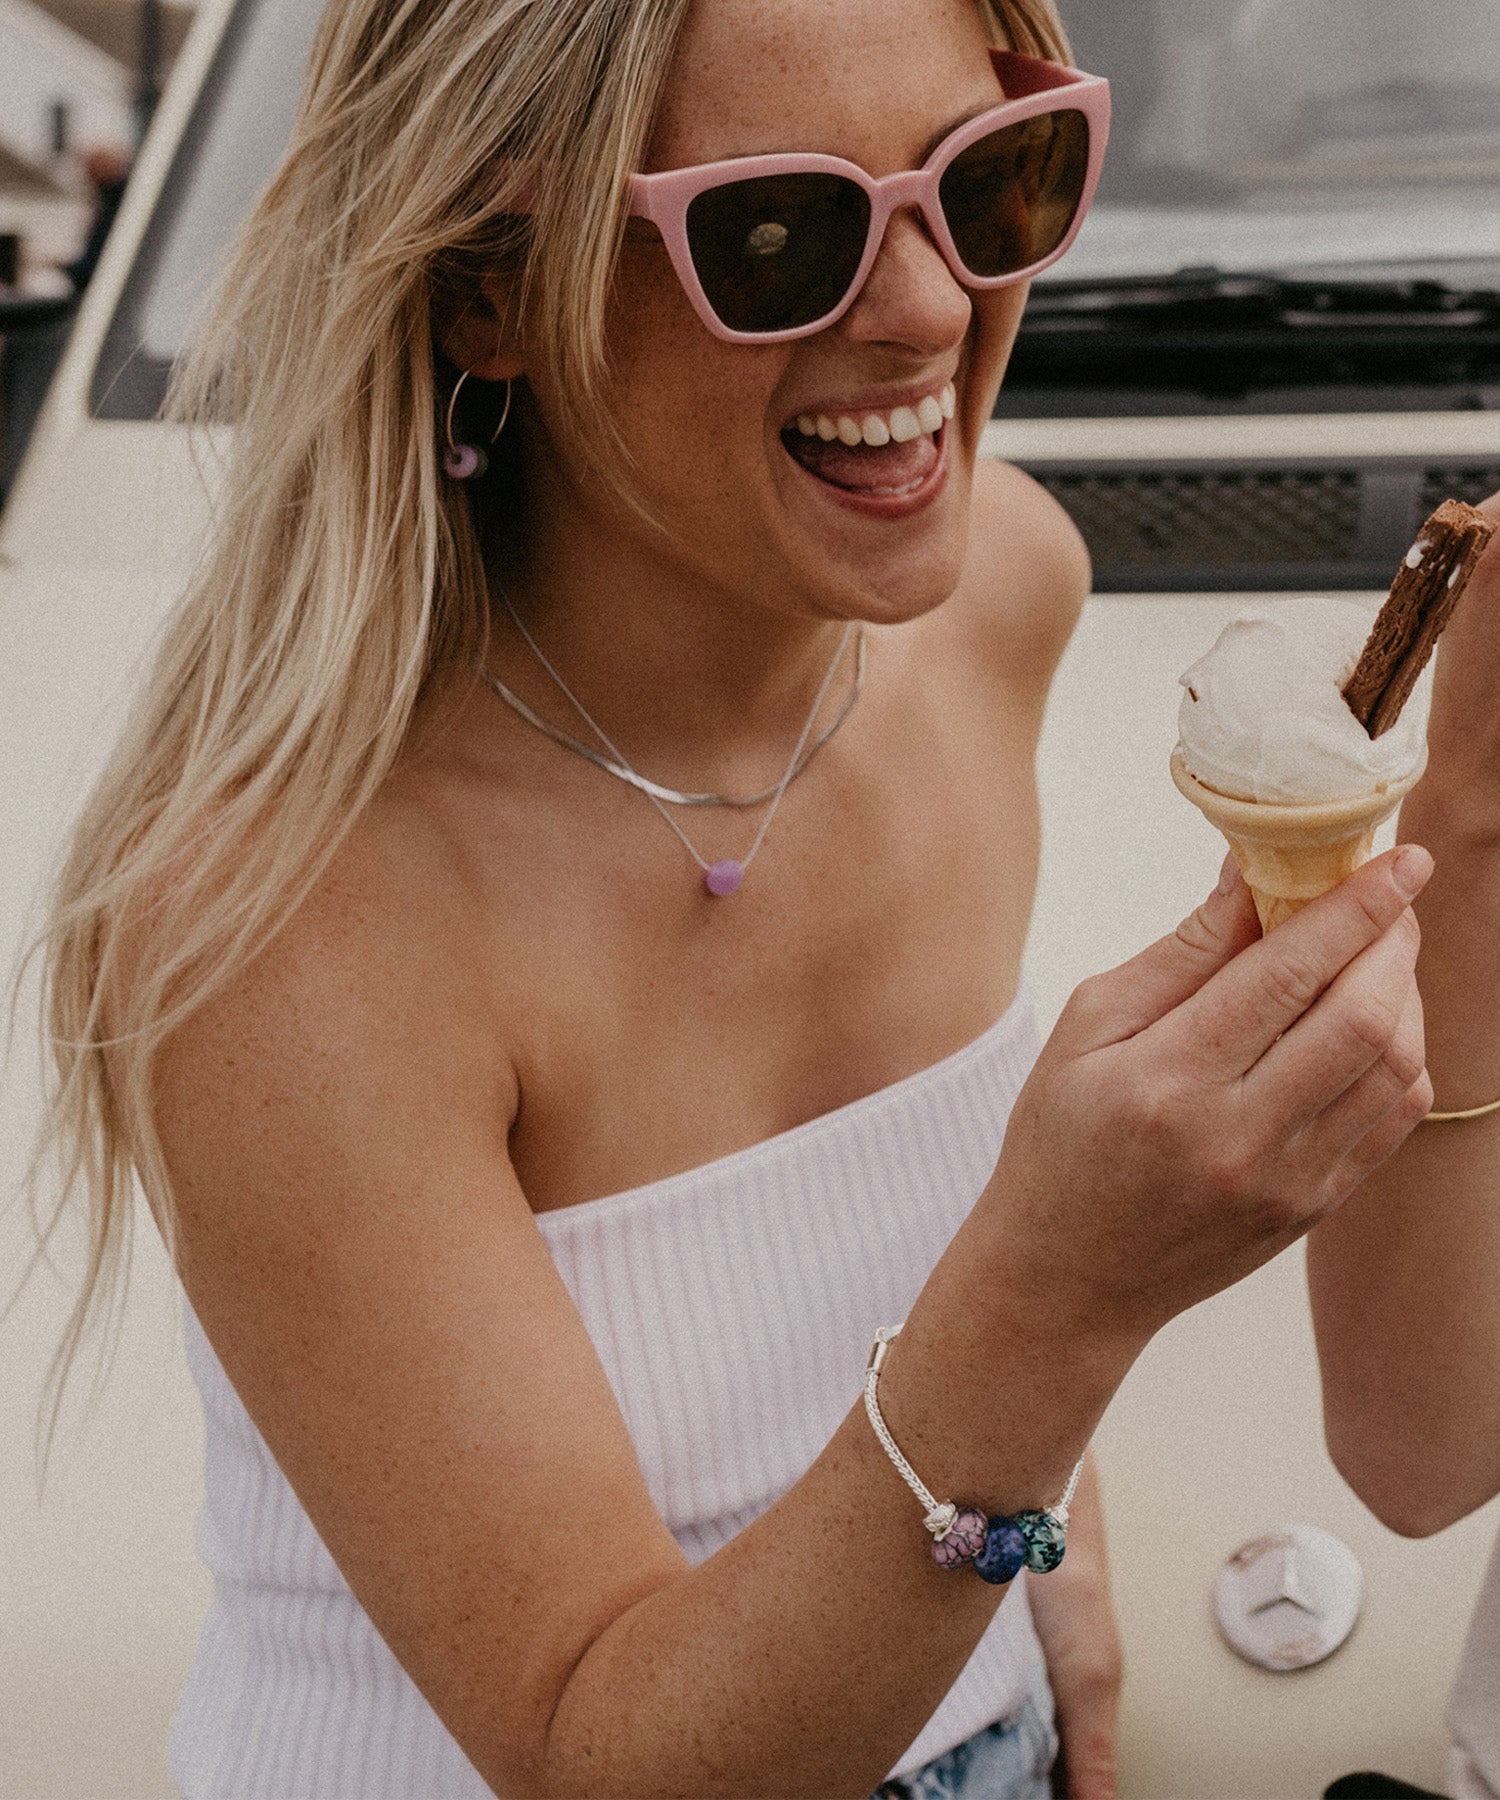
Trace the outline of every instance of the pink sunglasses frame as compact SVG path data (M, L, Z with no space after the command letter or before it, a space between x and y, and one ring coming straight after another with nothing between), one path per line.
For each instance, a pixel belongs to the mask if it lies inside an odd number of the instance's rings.
M1016 52L993 50L989 53L998 79L1010 98L955 129L919 169L876 178L844 159L816 153L786 153L744 157L630 177L628 213L648 220L660 231L679 281L703 323L713 335L730 342L768 344L809 336L836 322L856 300L882 245L891 215L900 208L916 205L954 278L967 288L989 291L1026 280L1057 261L1073 243L1091 204L1099 182L1110 119L1109 85L1104 78ZM714 311L697 275L687 236L688 204L700 193L732 181L802 172L843 175L869 196L872 214L864 254L844 296L828 313L804 325L764 332L739 331L724 324ZM1022 270L993 277L974 276L962 262L942 210L938 183L949 164L966 148L999 128L1064 109L1082 112L1089 126L1088 168L1080 200L1068 232L1052 252Z

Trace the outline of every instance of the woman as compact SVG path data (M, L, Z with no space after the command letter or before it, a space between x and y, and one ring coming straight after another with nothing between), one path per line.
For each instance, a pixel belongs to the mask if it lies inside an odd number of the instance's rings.
M1437 1112L1470 1116L1432 1119L1364 1187L1352 1205L1316 1231L1309 1243L1309 1278L1323 1379L1327 1439L1332 1457L1355 1490L1390 1528L1416 1537L1442 1530L1500 1493L1500 1110L1500 970L1494 949L1500 929L1500 725L1494 701L1494 671L1500 664L1500 550L1492 543L1445 637L1434 684L1429 771L1403 808L1402 826L1435 850L1439 872L1422 901L1422 991ZM1453 1742L1451 1791L1458 1800L1494 1800L1500 1793L1500 1561L1492 1560L1450 1707ZM1500 521L1500 495L1484 508Z
M1162 1323L1284 1248L1394 1150L1425 1106L1409 902L1430 868L1420 850L1384 858L1261 946L1246 891L1231 878L1178 933L1080 991L1040 1057L1019 975L1038 857L1033 755L1048 684L1088 583L1077 534L1030 481L976 459L1032 271L1062 249L1099 169L1101 86L991 49L1066 57L1044 0L701 0L352 0L325 20L294 142L234 261L188 404L236 421L217 538L67 869L52 951L59 1132L92 1165L97 1272L106 1278L132 1163L176 1252L209 1437L204 1542L217 1590L172 1747L185 1794L829 1795L1045 1792L1049 1656L1080 1794L1107 1794L1113 1651L1088 1481L1062 1573L1006 1580L1056 1559L1073 1472L1110 1394ZM872 1335L904 1329L859 1403Z

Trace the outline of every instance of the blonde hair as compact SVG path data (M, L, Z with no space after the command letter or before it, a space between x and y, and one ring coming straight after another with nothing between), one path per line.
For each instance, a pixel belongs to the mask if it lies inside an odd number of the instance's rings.
M94 1313L115 1313L128 1246L134 1168L170 1251L175 1243L170 1184L152 1113L153 1060L168 1033L246 965L289 918L393 766L434 681L482 645L487 597L469 495L440 475L432 302L501 257L520 269L527 334L568 403L579 447L610 446L605 324L629 172L639 165L689 0L349 0L326 8L287 157L245 226L200 339L176 382L168 411L189 423L234 422L211 545L177 612L126 730L75 832L45 938L45 1008L55 1072L42 1146L62 1160L54 1225L80 1188L88 1195L88 1258L80 1293L52 1371L49 1440L69 1367ZM1050 0L975 0L996 42L1063 61L1069 49ZM507 214L520 178L527 181L525 222Z

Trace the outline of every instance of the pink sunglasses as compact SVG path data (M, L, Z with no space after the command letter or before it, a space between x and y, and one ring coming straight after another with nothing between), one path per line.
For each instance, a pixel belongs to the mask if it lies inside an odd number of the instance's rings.
M991 51L995 71L1009 99L954 130L919 169L876 179L844 159L812 153L751 156L630 178L630 212L658 226L683 288L710 332L732 342L778 342L816 333L842 316L863 286L895 209L914 204L957 281L983 291L1022 281L1054 263L1074 241L1097 187L1111 117L1108 83L1100 77L1013 52Z

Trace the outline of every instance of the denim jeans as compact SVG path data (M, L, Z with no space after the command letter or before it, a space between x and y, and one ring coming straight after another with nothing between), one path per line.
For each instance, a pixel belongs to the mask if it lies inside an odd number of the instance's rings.
M1049 1776L1057 1747L1050 1694L1045 1688L1025 1701L1017 1713L987 1728L914 1772L882 1784L873 1800L1049 1800L1051 1789Z

